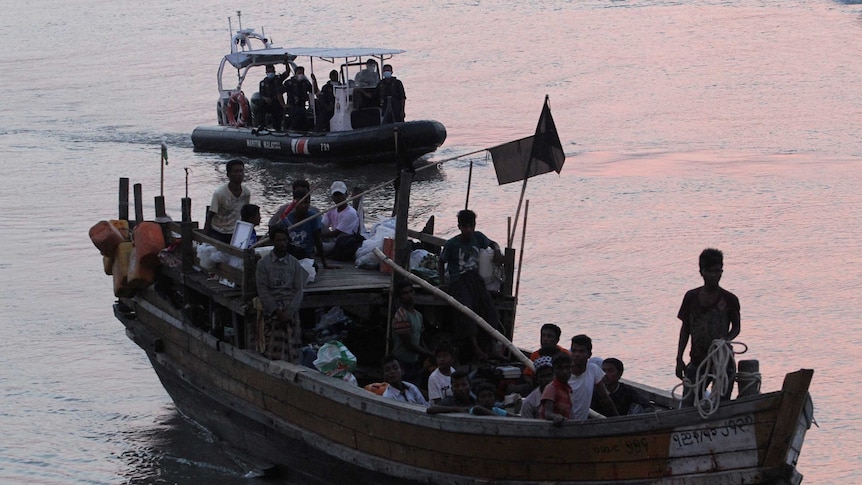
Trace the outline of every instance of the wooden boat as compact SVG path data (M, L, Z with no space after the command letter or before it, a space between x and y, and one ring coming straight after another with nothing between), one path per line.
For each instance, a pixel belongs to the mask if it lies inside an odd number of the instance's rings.
M387 399L304 366L266 359L250 345L255 330L253 252L222 245L218 248L244 261L243 270L222 265L215 274L238 284L233 289L195 268L191 242L220 244L198 232L186 216L183 223L165 223L166 233L183 236L178 257L166 253L155 284L117 302L114 311L130 339L143 349L178 410L271 471L288 469L292 479L312 483L375 483L518 484L536 483L613 484L799 484L803 477L795 470L805 434L813 419L813 405L808 392L813 370L801 370L787 374L780 390L740 398L722 404L713 415L703 419L695 408L677 409L670 395L640 385L661 410L650 414L572 422L556 427L542 420L449 414L428 415L424 408ZM316 308L338 305L363 309L371 321L387 307L390 276L377 271L343 268L336 273L323 271L306 291L302 306ZM515 299L506 288L496 300L508 334L513 323ZM419 301L428 316L444 310L435 297L424 293ZM408 230L409 235L428 244L440 243L439 238ZM129 219L121 204L120 219Z
M402 143L402 151L411 161L434 151L446 140L446 130L441 123L431 120L419 120L384 123L376 88L356 85L351 77L371 58L380 64L405 51L385 48L285 48L273 46L270 39L251 29L240 28L231 38L231 50L221 61L218 71L219 98L216 104L217 125L196 127L191 136L195 150L243 154L287 161L356 164L395 161L395 144ZM307 124L320 129L305 131L278 131L262 128L257 118L265 116L258 107L259 93L254 92L247 98L242 85L250 73L256 90L257 81L264 76L264 66L288 64L295 68L300 57L309 63L304 66L312 76L315 64L324 66L326 74L332 67L338 70L341 83L334 87L335 107L331 120L319 122L313 95L309 101ZM236 72L236 84L226 79L229 72ZM326 81L328 75L317 76Z

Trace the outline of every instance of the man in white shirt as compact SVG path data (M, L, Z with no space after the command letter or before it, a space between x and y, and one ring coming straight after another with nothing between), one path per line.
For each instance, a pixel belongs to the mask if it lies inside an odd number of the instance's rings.
M617 416L618 413L603 384L604 373L599 365L589 362L592 351L592 340L586 335L581 334L573 337L571 343L572 373L568 383L572 390L571 400L572 404L571 420L588 420L590 407L595 396L597 411L606 416Z
M250 203L250 190L242 184L244 180L244 163L238 159L232 159L226 165L226 171L229 182L219 188L214 192L204 230L207 235L230 245L236 223L239 219L242 206Z
M418 387L406 381L402 381L402 372L399 361L394 355L388 355L383 362L383 374L384 380L388 385L382 395L383 397L398 400L404 402L428 406L428 404Z
M331 186L330 191L332 200L337 206L329 211L322 217L322 233L324 254L335 259L346 260L335 253L338 240L356 235L359 231L359 217L352 205L346 202L347 186L343 181L335 181ZM358 245L353 251L358 249Z

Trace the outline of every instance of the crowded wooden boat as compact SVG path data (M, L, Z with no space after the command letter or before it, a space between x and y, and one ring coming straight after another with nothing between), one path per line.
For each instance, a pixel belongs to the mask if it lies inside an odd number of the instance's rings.
M411 172L402 170L393 247L375 250L382 266L364 270L347 263L337 270L318 269L314 282L304 287L300 310L312 320L304 329L317 329L321 319L335 307L351 318L348 328L333 331L358 361L351 380L328 375L306 361L270 358L262 341L265 317L258 302L256 249L242 248L209 237L191 217L191 201L183 198L181 222L174 222L164 215L164 200L157 197L155 221L144 221L141 200L135 200L135 217L129 218L128 179L120 180L119 218L98 223L90 235L103 255L105 271L114 277L114 312L129 336L145 353L178 410L213 433L268 474L286 473L312 483L343 483L345 475L354 483L547 483L700 484L705 483L796 484L803 479L796 467L805 434L813 419L813 404L807 391L814 371L804 369L786 374L782 388L762 393L756 390L726 401L706 416L693 407L681 408L677 399L665 391L630 382L651 402L650 412L609 418L592 413L592 419L557 423L518 416L517 406L508 408L507 416L481 416L463 413L430 414L425 406L389 399L365 388L379 379L380 360L390 350L391 318L396 279L408 277L410 248L421 246L436 255L447 240L434 236L431 223L420 232L406 228ZM506 403L507 384L520 384L522 372L532 366L528 351L508 352L508 360L474 359L457 363L475 379L494 382L498 400ZM504 283L491 297L508 345L496 348L506 355L514 331L517 296L512 286L517 274L512 237L503 252ZM430 333L449 333L455 307L425 279L413 277L410 282ZM226 256L223 262L205 265L199 249L206 244ZM321 343L303 332L302 343L307 349Z

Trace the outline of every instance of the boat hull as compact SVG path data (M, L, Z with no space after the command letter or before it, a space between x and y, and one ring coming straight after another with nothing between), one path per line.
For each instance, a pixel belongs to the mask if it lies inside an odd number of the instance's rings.
M693 408L654 414L566 424L558 429L546 421L461 415L426 415L421 408L382 398L311 369L279 361L270 361L251 351L237 348L185 323L183 314L151 288L126 301L133 312L115 311L131 339L146 351L158 375L180 410L240 451L318 478L323 483L343 483L346 474L353 483L380 483L385 476L387 483L519 483L728 484L796 484L802 480L794 468L805 432L811 424L812 406L807 390L813 372L806 370L788 374L783 391L739 399L725 404L710 418L702 419ZM336 473L334 463L343 465Z
M398 128L398 136L402 138L409 158L413 160L434 151L446 140L446 130L440 122L429 120L422 120L397 123L332 133L279 132L227 126L200 126L192 132L192 141L196 151L222 152L264 157L291 162L308 162L357 164L395 162L395 129Z

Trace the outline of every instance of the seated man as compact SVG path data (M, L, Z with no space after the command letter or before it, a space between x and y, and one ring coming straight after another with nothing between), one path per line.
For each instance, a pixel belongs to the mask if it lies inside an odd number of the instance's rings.
M496 308L483 279L479 274L479 250L490 247L494 249L494 261L499 263L504 260L497 244L475 229L476 225L476 214L469 210L461 210L457 217L460 234L448 240L443 247L439 260L438 269L440 281L444 281L444 270L448 268L450 294L460 303L471 309L493 327L500 331L502 330ZM477 359L485 358L489 352L480 347L478 339L479 334L477 323L471 319L463 316L459 312L458 319L455 323L454 334L456 339L463 342L469 342L472 358ZM490 336L483 332L483 340L486 345L490 343Z
M373 59L368 59L365 64L367 66L359 72L357 74L354 79L355 81L355 87L361 88L376 87L380 80L377 71L377 62Z
M323 250L322 235L322 226L320 218L313 216L318 212L310 207L310 195L304 188L297 188L293 193L294 207L278 225L287 228L292 246L291 254L299 259L308 258L314 258L316 253L320 256L323 267L327 269L334 268L327 263Z
M265 326L266 344L265 356L272 359L284 359L285 353L282 341L286 340L289 345L288 358L290 362L296 363L300 362L301 332L299 310L302 301L304 285L307 276L297 260L288 253L288 233L284 227L276 227L268 234L274 245L272 251L257 262L256 281L258 294L266 320Z
M359 218L355 209L347 201L347 185L341 181L334 181L330 189L332 200L337 206L325 213L321 222L323 226L321 233L323 240L324 254L338 260L349 261L354 258L356 249L361 245L361 240L354 247L355 237L359 236Z
M623 373L624 368L623 364L619 359L613 358L606 358L602 364L602 369L605 373L604 384L612 401L620 415L639 414L647 410L652 411L652 406L649 401L634 388L619 381Z
M568 350L559 345L559 341L561 336L561 331L560 327L554 324L545 324L541 327L540 334L540 348L533 352L530 356L530 360L534 362L541 357L546 356L551 358L555 357L558 353L570 354ZM535 375L534 371L529 368L524 368L524 377L531 386L534 384L533 379Z
M277 208L268 223L268 228L270 229L283 220L292 211L296 204L297 203L292 197L288 203L283 204ZM304 179L297 179L292 182L291 187L291 195L298 189L303 189L307 192L311 192L310 183ZM318 209L311 208L316 211Z
M402 371L398 359L393 355L389 355L383 359L383 374L384 380L388 385L382 395L383 397L398 400L404 402L418 404L428 407L428 404L418 387L409 382L402 380Z
M597 411L606 416L617 416L618 412L609 397L603 383L604 374L601 367L589 361L592 351L592 340L588 336L582 334L572 337L570 352L572 364L570 377L568 383L572 391L572 409L571 420L583 420L588 419L591 406L594 402Z

